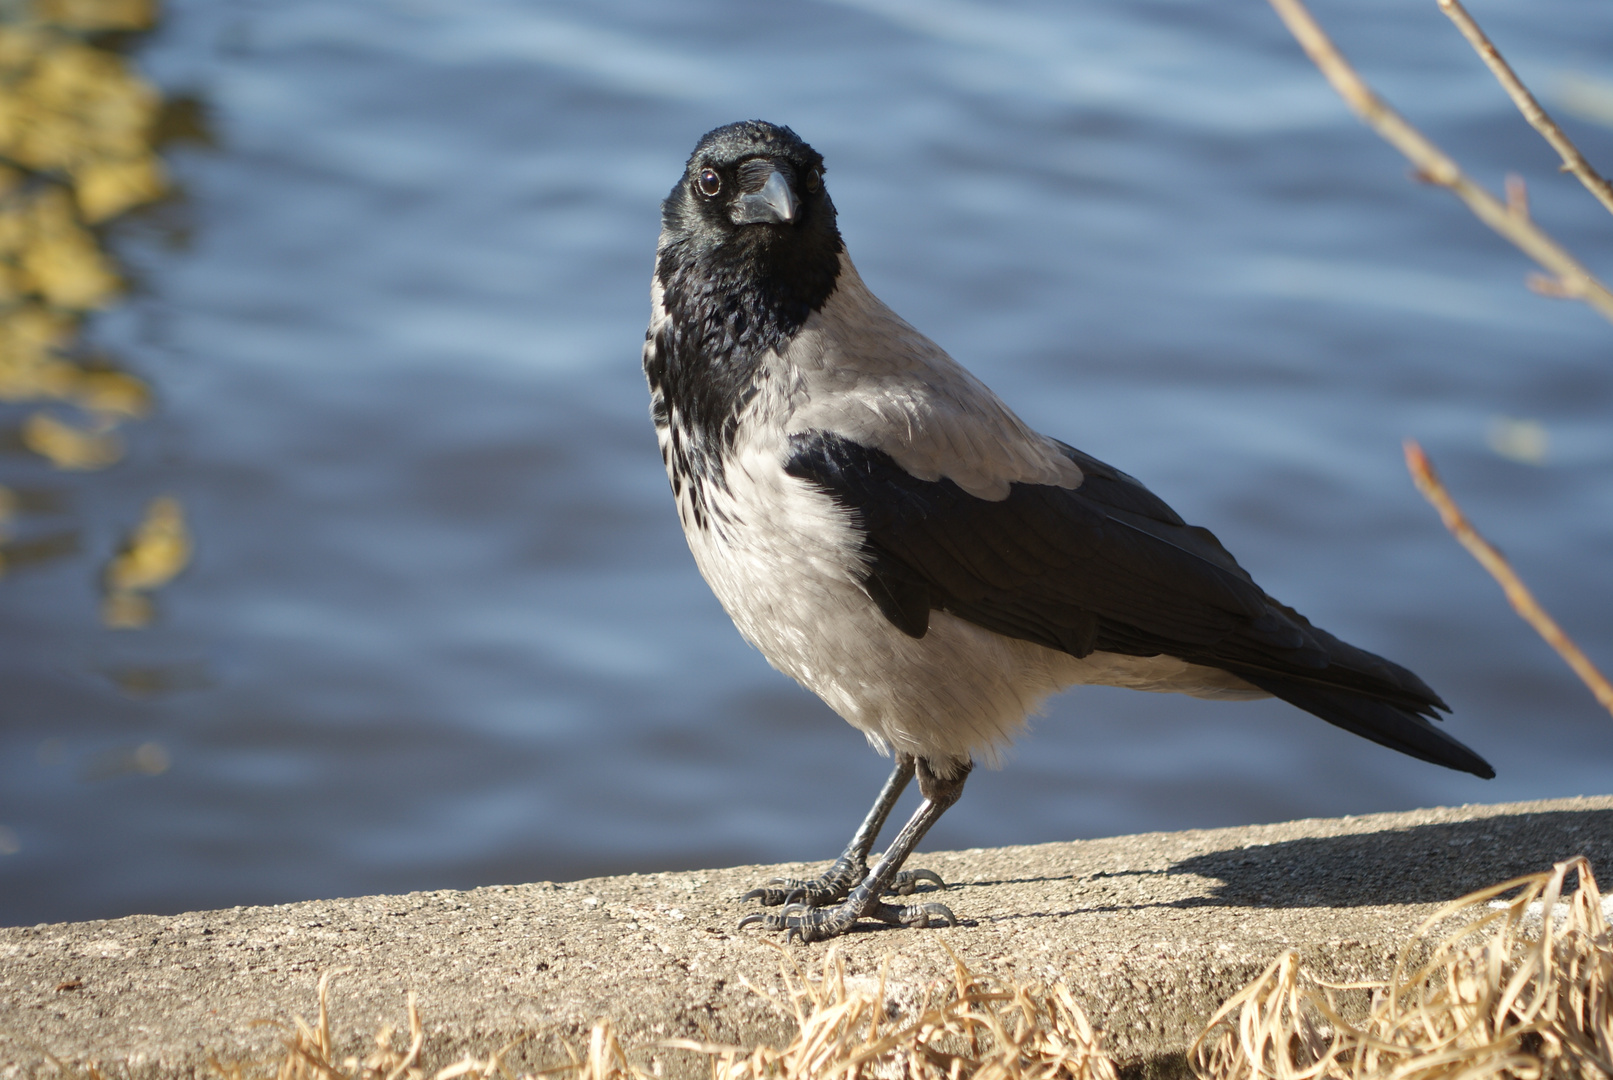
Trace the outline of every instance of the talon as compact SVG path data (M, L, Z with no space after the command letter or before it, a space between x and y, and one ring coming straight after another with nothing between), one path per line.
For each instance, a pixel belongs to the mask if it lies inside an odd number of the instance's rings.
M793 905L798 899L805 900L808 895L808 890L804 887L799 887L792 890L785 896L784 901L785 905Z
M940 904L913 905L904 910L904 924L922 928L934 925L953 926L958 925L958 919L950 909Z
M884 894L905 896L912 895L917 889L920 882L929 882L941 889L946 889L945 882L934 871L920 869L911 871L903 871L897 874L886 888Z
M769 916L763 913L757 912L746 915L740 919L735 931L743 930L746 926L759 923L765 925Z
M754 900L759 902L765 906L776 906L789 902L791 898L801 890L797 887L793 887L787 891L783 888L764 886L749 891L740 898L742 902ZM792 884L786 881L786 885Z

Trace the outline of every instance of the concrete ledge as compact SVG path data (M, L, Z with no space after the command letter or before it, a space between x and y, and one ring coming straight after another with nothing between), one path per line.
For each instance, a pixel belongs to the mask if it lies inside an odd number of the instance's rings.
M774 935L734 932L741 892L769 876L810 870L804 863L326 901L0 930L0 1078L58 1075L48 1056L138 1080L207 1074L209 1058L246 1059L273 1053L280 1036L252 1021L314 1015L316 979L327 968L351 969L332 984L333 1028L359 1053L382 1023L402 1024L406 991L414 990L431 1037L431 1068L533 1032L558 1030L580 1044L594 1018L609 1015L629 1046L677 1036L746 1043L787 1038L788 1025L749 985L775 993L782 987ZM899 1006L951 971L943 941L977 972L1028 981L1065 981L1107 1036L1108 1047L1133 1073L1170 1074L1211 1012L1282 950L1296 947L1316 971L1343 981L1381 975L1393 950L1435 906L1474 889L1583 853L1600 867L1613 861L1613 796L1425 811L988 850L925 853L918 861L954 883L944 898L969 925L946 929L860 932L837 943L853 976L873 977L892 953L892 996ZM683 1052L659 1052L666 1076L710 1075L704 1060ZM518 1069L553 1063L529 1044L508 1059ZM794 948L804 966L816 965L827 946Z

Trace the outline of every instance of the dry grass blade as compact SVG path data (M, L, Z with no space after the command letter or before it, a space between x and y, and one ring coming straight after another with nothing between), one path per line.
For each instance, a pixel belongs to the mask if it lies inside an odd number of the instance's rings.
M1478 1080L1482 1078L1605 1077L1613 1072L1613 952L1599 892L1588 862L1581 857L1557 864L1551 872L1515 879L1472 894L1442 908L1421 925L1410 948L1402 949L1389 981L1377 985L1367 1016L1357 1022L1344 1018L1335 996L1336 989L1305 974L1292 951L1279 958L1255 981L1223 1006L1189 1052L1194 1072L1207 1080ZM1561 898L1569 874L1578 876L1578 887L1566 902Z
M1507 205L1469 178L1455 162L1379 97L1350 65L1299 0L1269 0L1279 16L1314 63L1344 100L1371 128L1409 159L1422 179L1449 189L1483 222L1502 235L1554 276L1564 295L1584 300L1607 319L1613 322L1613 293L1528 217L1510 211Z
M1470 523L1441 482L1425 452L1416 441L1406 440L1404 447L1408 468L1419 491L1438 511L1445 526L1499 584L1513 607L1565 661L1593 693L1600 704L1613 714L1613 685L1539 604L1501 553L1485 540Z
M291 1025L276 1025L288 1030L279 1062L256 1063L233 1061L225 1064L215 1057L210 1066L224 1080L248 1080L271 1077L277 1080L456 1080L461 1077L502 1078L514 1080L514 1075L504 1066L503 1057L524 1039L509 1043L484 1059L467 1058L430 1074L419 1064L427 1036L412 991L408 996L407 1011L409 1034L406 1046L396 1046L394 1027L384 1026L374 1036L374 1049L362 1058L352 1054L342 1058L331 1028L329 1005L330 979L351 969L337 969L324 971L318 983L318 1020L312 1025L298 1015ZM608 1075L626 1080L626 1074L616 1072Z
M1613 186L1592 167L1577 147L1561 130L1518 76L1459 0L1437 0L1440 9L1448 16L1490 69L1525 118L1560 155L1565 171L1572 173L1609 211L1613 213Z
M651 1076L632 1064L625 1049L620 1042L609 1019L600 1019L591 1029L588 1057L576 1065L576 1080L651 1080ZM448 1080L440 1076L435 1080Z

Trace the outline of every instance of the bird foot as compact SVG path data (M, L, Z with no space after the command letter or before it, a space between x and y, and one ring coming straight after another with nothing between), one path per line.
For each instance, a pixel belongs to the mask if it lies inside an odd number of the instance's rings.
M823 907L845 899L862 881L868 873L866 864L842 854L818 879L773 878L762 887L751 890L740 898L745 901L756 900L766 907L800 903L812 907Z
M779 914L752 913L739 921L739 929L757 923L767 930L787 932L787 941L799 940L805 943L830 939L849 932L864 916L874 918L888 925L910 927L955 926L959 921L950 909L939 903L900 905L886 903L868 893L853 896L833 907L813 907L799 902L787 904Z
M756 900L766 907L800 903L811 908L823 908L846 899L868 874L865 864L842 855L818 879L775 878L743 895L742 900ZM933 871L921 869L897 873L883 891L884 895L911 896L922 882L929 882L941 889L946 889L945 881Z

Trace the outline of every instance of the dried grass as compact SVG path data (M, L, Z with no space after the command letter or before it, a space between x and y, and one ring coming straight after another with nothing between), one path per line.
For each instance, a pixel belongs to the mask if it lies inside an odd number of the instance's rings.
M1589 863L1582 857L1557 864L1551 872L1514 879L1453 901L1421 924L1410 947L1402 950L1388 982L1342 986L1324 983L1303 971L1294 952L1287 953L1220 1009L1188 1054L1196 1074L1208 1080L1480 1080L1487 1077L1582 1078L1613 1076L1613 951L1599 893ZM1338 990L1371 988L1373 998L1365 1019L1351 1022L1341 1013ZM1564 901L1565 880L1577 873L1579 887Z
M1118 1080L1114 1065L1101 1049L1100 1038L1066 987L1001 986L972 974L955 956L953 982L929 991L908 1020L893 1020L883 970L875 990L866 989L846 977L843 960L830 949L818 979L811 978L784 952L783 972L797 1035L787 1046L749 1048L678 1039L653 1043L653 1049L692 1051L710 1056L713 1080L1085 1080ZM412 994L409 999L407 1036L388 1026L379 1031L367 1056L342 1056L331 1031L328 996L331 971L320 978L318 1020L311 1024L299 1017L286 1026L283 1057L266 1063L212 1062L213 1072L228 1080L457 1080L462 1077L518 1079L503 1059L525 1038L508 1044L483 1059L471 1057L431 1073L420 1065L427 1036ZM654 1080L656 1073L635 1065L608 1018L593 1025L585 1054L563 1039L555 1039L568 1062L522 1076L572 1077L576 1080Z
M1422 924L1383 983L1329 984L1304 971L1295 952L1286 953L1219 1010L1189 1052L1189 1064L1202 1080L1586 1080L1613 1076L1613 947L1599 892L1587 860L1575 857L1543 873L1504 882L1447 904ZM830 948L815 976L798 965L793 952L781 949L784 996L758 993L798 1029L787 1045L746 1047L683 1039L664 1040L628 1051L609 1018L597 1020L582 1051L551 1032L554 1052L564 1063L535 1072L515 1072L504 1060L524 1039L432 1072L422 1066L428 1036L411 994L406 1032L383 1027L366 1056L341 1055L330 1030L329 971L320 979L318 1020L287 1025L283 1056L255 1065L212 1063L222 1080L439 1080L552 1077L568 1080L655 1080L663 1070L653 1056L674 1049L706 1055L715 1080L1119 1080L1096 1031L1065 986L1029 986L977 977L955 955L952 980L929 986L915 1006L897 1009L887 992L889 956L877 980L849 978L839 952ZM1339 1001L1342 991L1372 991L1365 1017L1352 1018ZM1578 888L1564 895L1569 875L1578 875Z
M751 1050L672 1040L662 1044L712 1054L712 1080L960 1080L1118 1080L1114 1064L1101 1048L1101 1038L1063 984L1048 988L996 983L975 975L954 955L953 982L938 990L931 987L908 1021L892 1021L885 991L889 956L873 992L848 986L842 959L832 949L825 957L820 980L810 980L786 953L784 970L799 1034L784 1048L762 1046Z
M215 1055L210 1066L224 1080L255 1080L271 1076L278 1080L428 1080L456 1080L461 1077L517 1079L504 1064L503 1056L525 1039L515 1040L482 1060L469 1056L457 1063L429 1074L418 1064L427 1036L412 991L407 998L407 1038L398 1046L396 1027L384 1026L374 1035L374 1048L362 1058L356 1055L341 1056L331 1030L328 996L330 978L349 969L323 972L318 985L318 1020L312 1025L298 1015L290 1025L276 1024L285 1030L284 1057L267 1063L221 1062Z

